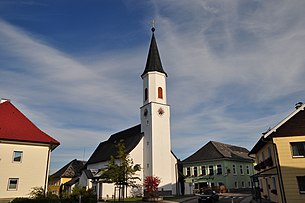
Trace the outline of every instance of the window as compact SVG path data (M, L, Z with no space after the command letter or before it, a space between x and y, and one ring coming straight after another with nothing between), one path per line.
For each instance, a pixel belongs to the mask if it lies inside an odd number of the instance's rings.
M163 92L161 87L158 87L158 98L163 99Z
M13 156L13 162L21 162L22 158L22 156L23 152L21 151L14 151Z
M206 167L205 166L201 166L201 169L202 175L206 175Z
M295 177L297 178L298 185L299 187L299 191L301 194L305 194L305 176L299 176Z
M250 175L250 169L248 165L246 167L246 171L247 175Z
M194 167L194 176L197 177L198 175L198 171L197 167Z
M236 180L234 183L235 188L238 188L238 184Z
M221 175L222 173L222 165L217 165L217 175Z
M197 183L194 184L194 189L199 189L199 184Z
M209 168L209 175L214 175L213 165L210 165Z
M271 149L269 145L268 148L268 158L271 157Z
M233 174L236 175L237 174L236 171L236 165L233 164Z
M276 190L277 189L276 182L276 177L272 177L273 188L272 189Z
M241 185L244 189L245 186L244 181L242 181L241 184Z
M190 167L187 167L186 170L186 176L190 176L191 175L190 171Z
M252 182L248 181L248 188L251 188L251 183Z
M291 144L292 151L292 155L295 157L304 157L305 155L305 142L294 142L289 144Z
M240 167L240 174L243 175L244 174L243 170L243 166L241 164Z
M262 154L262 161L265 161L265 156L263 151Z
M260 187L261 192L263 192L263 183L262 179L259 179Z
M10 178L8 182L8 190L17 190L18 188L18 180L20 179L16 178Z
M148 98L148 90L149 89L145 88L144 95L144 100L146 101Z

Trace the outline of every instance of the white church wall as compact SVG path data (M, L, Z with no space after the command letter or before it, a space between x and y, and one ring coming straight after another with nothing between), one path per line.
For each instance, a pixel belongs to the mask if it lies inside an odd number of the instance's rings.
M130 153L130 157L133 159L134 165L137 164L138 164L141 166L141 170L135 174L141 179L136 181L136 184L138 184L140 188L139 187L139 191L135 189L133 188L128 188L128 196L132 196L137 195L141 193L143 194L143 191L140 191L143 187L144 176L143 167L143 147L144 140L143 136L141 140L138 144Z
M174 194L178 194L176 193L180 191L177 191L178 177L178 171L177 160L176 158L172 153L171 156L172 154L171 159L171 167L172 171L171 172L172 188L172 193Z
M142 103L146 104L152 102L156 102L164 104L168 103L167 102L166 85L165 74L157 72L158 71L151 71L153 72L149 72L146 74L148 75L143 78L143 96L144 94L145 88L149 88L150 91L148 91L148 98L145 102L145 100L143 97L144 102ZM162 87L163 93L163 97L162 99L158 98L158 87Z
M166 190L172 190L171 182L172 184L172 174L171 176L172 169L171 160L170 127L169 119L170 115L170 111L169 106L166 105L152 104L152 114L155 114L152 117L152 141L153 145L152 154L152 158L153 176L157 176L161 179L160 188ZM158 111L161 107L164 111L163 115L159 115Z

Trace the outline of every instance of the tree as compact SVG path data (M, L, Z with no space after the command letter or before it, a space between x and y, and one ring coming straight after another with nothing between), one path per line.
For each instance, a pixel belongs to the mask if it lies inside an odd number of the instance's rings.
M102 169L101 176L103 182L111 183L115 183L115 187L119 189L119 201L122 195L123 199L124 197L125 188L130 187L137 187L136 180L140 180L140 178L136 176L136 172L141 170L140 165L138 164L134 165L133 159L129 157L129 156L126 152L125 145L123 141L120 141L116 146L117 151L117 155L115 156L111 156L111 157L106 168Z
M153 197L157 196L158 191L158 187L161 181L159 177L153 176L147 176L144 181L144 187L147 194L149 194L149 196Z

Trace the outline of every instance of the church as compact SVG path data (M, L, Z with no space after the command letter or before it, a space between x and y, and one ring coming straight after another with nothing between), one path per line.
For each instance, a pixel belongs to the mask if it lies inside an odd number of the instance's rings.
M163 69L154 33L156 28L152 27L152 36L145 68L141 76L143 83L143 104L140 108L140 119L141 123L137 125L114 134L106 141L100 143L89 159L79 181L80 186L88 188L92 188L96 191L98 199L102 199L106 200L111 198L114 193L114 184L100 182L98 170L106 167L111 156L116 155L117 150L115 146L118 142L123 141L125 145L126 152L135 164L139 164L142 168L137 174L141 180L137 184L142 185L146 176L155 176L160 177L161 181L158 189L162 195L175 195L178 191L178 178L177 159L171 150L170 127L170 107L167 103L167 99L166 84L167 74ZM143 188L127 188L127 196L143 195Z

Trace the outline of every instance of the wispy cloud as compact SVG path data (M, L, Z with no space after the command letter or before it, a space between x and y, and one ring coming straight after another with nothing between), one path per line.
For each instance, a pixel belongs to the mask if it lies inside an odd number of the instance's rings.
M255 143L262 132L282 119L293 109L293 104L304 99L305 92L303 81L305 74L305 59L302 55L305 51L304 41L305 37L305 18L303 1L279 1L275 4L271 1L186 1L178 1L166 0L141 4L141 10L154 10L156 18L156 37L163 65L168 74L168 101L171 107L172 148L179 158L183 159L211 140L244 146L250 149ZM43 130L63 143L53 154L53 170L76 156L81 158L85 147L87 159L100 141L107 140L110 134L129 127L140 122L139 108L142 104L142 82L140 77L145 65L149 40L148 35L147 44L127 47L123 50L104 50L101 54L87 49L76 55L64 51L47 42L45 37L17 27L1 19L0 24L0 76L1 96L11 98L14 104L18 107ZM148 15L146 19L138 19L147 30ZM138 11L133 7L133 12Z

